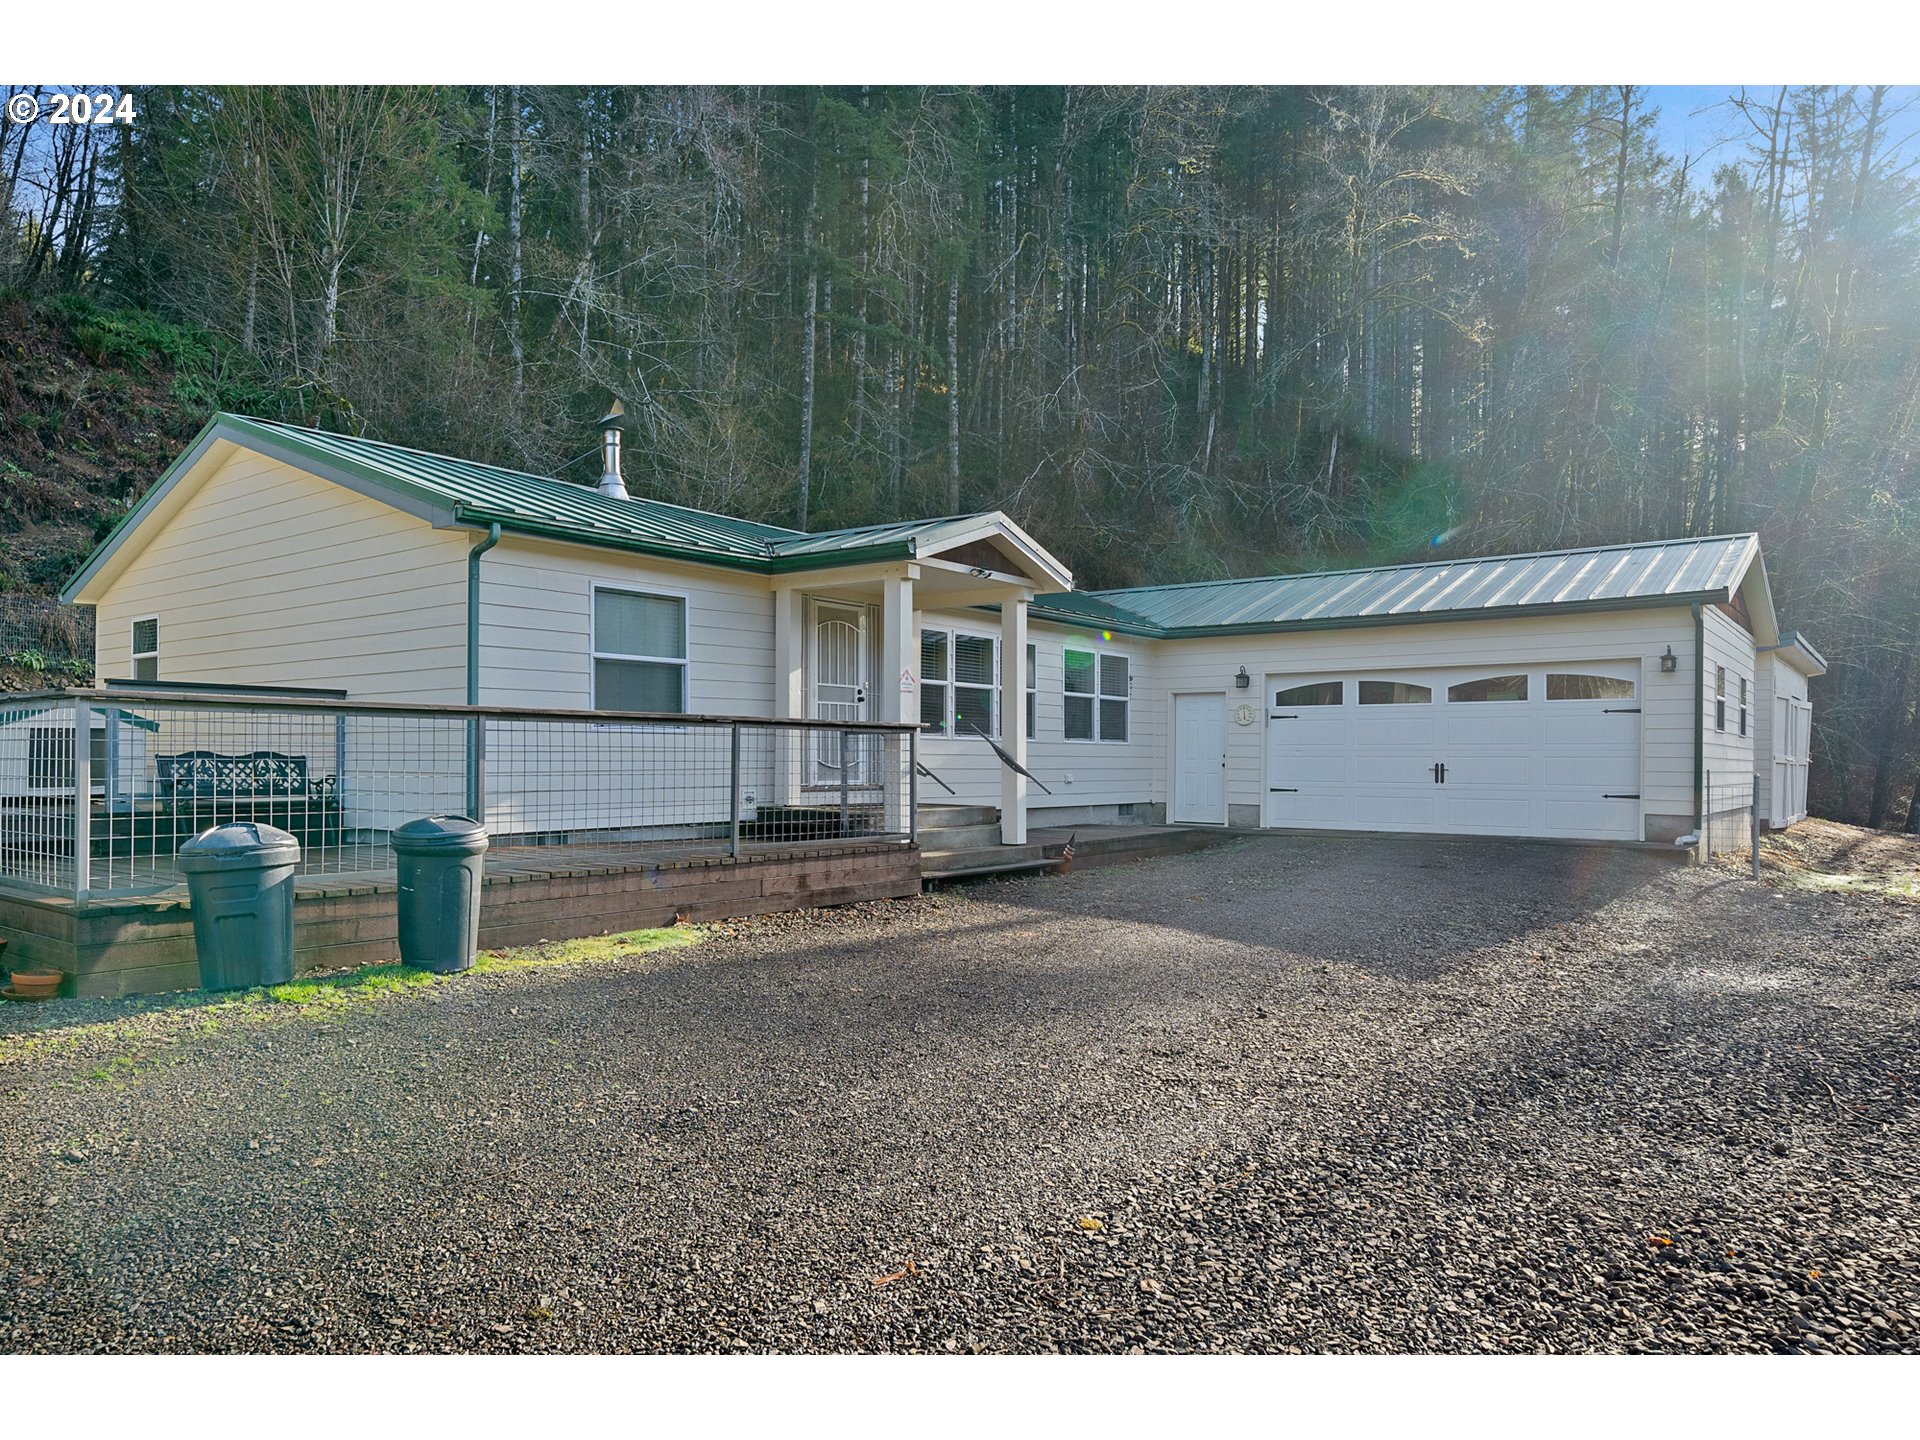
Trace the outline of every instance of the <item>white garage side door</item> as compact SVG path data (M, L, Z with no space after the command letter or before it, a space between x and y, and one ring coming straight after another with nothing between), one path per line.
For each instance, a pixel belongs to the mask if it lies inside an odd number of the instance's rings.
M1556 665L1269 678L1266 822L1269 826L1630 840L1640 838L1640 755L1638 662L1569 662Z
M1225 824L1227 819L1226 785L1225 697L1218 694L1178 694L1174 696L1174 759L1172 820L1176 823Z

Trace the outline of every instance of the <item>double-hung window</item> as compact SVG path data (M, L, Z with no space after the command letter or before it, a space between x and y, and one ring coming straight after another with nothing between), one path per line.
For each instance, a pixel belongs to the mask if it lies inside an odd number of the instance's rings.
M1130 682L1127 656L1067 648L1064 652L1064 735L1067 740L1124 742L1128 739Z
M1025 646L1025 733L1028 740L1035 740L1037 733L1037 645L1030 643Z
M997 638L925 627L921 632L920 721L929 734L970 736L978 732L997 738L1000 732L998 713L999 658Z
M1749 680L1743 676L1739 681L1739 734L1744 737L1748 734L1749 696Z
M159 677L159 637L157 616L133 620L131 629L132 677L135 681L157 681Z
M1716 666L1715 704L1715 728L1719 731L1725 731L1727 710L1726 689L1726 671L1724 666Z
M687 707L687 602L682 597L600 587L593 591L592 639L593 707L600 710L683 714Z

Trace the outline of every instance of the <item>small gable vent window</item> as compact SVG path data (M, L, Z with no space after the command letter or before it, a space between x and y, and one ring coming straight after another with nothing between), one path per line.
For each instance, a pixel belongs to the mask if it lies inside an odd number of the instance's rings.
M1524 702L1529 698L1528 677L1525 673L1487 677L1463 682L1450 686L1447 693L1448 703Z
M1572 700L1629 700L1635 697L1635 683L1629 679L1601 675L1572 673L1549 673L1546 678L1546 698L1550 701Z
M134 620L132 627L132 646L133 680L138 681L157 681L159 677L159 624L157 616Z

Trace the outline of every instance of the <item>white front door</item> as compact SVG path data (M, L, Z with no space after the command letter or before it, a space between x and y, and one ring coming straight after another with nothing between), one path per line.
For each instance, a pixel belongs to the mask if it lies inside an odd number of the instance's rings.
M810 717L821 720L864 721L867 717L868 696L866 607L821 601L815 604L809 659ZM868 758L864 737L833 731L815 731L808 784L817 786L864 785Z
M1171 820L1175 823L1226 824L1227 818L1225 775L1226 757L1225 696L1218 694L1178 694L1173 697L1174 752Z

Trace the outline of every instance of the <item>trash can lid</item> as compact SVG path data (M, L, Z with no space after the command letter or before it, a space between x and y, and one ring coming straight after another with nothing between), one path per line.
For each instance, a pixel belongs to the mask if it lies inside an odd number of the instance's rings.
M221 824L202 832L178 848L176 860L184 870L225 867L248 868L287 863L299 859L300 845L292 834L270 825L247 821Z
M393 829L390 838L393 849L399 853L416 854L469 855L486 851L489 837L482 823L465 816L441 815L415 819Z

